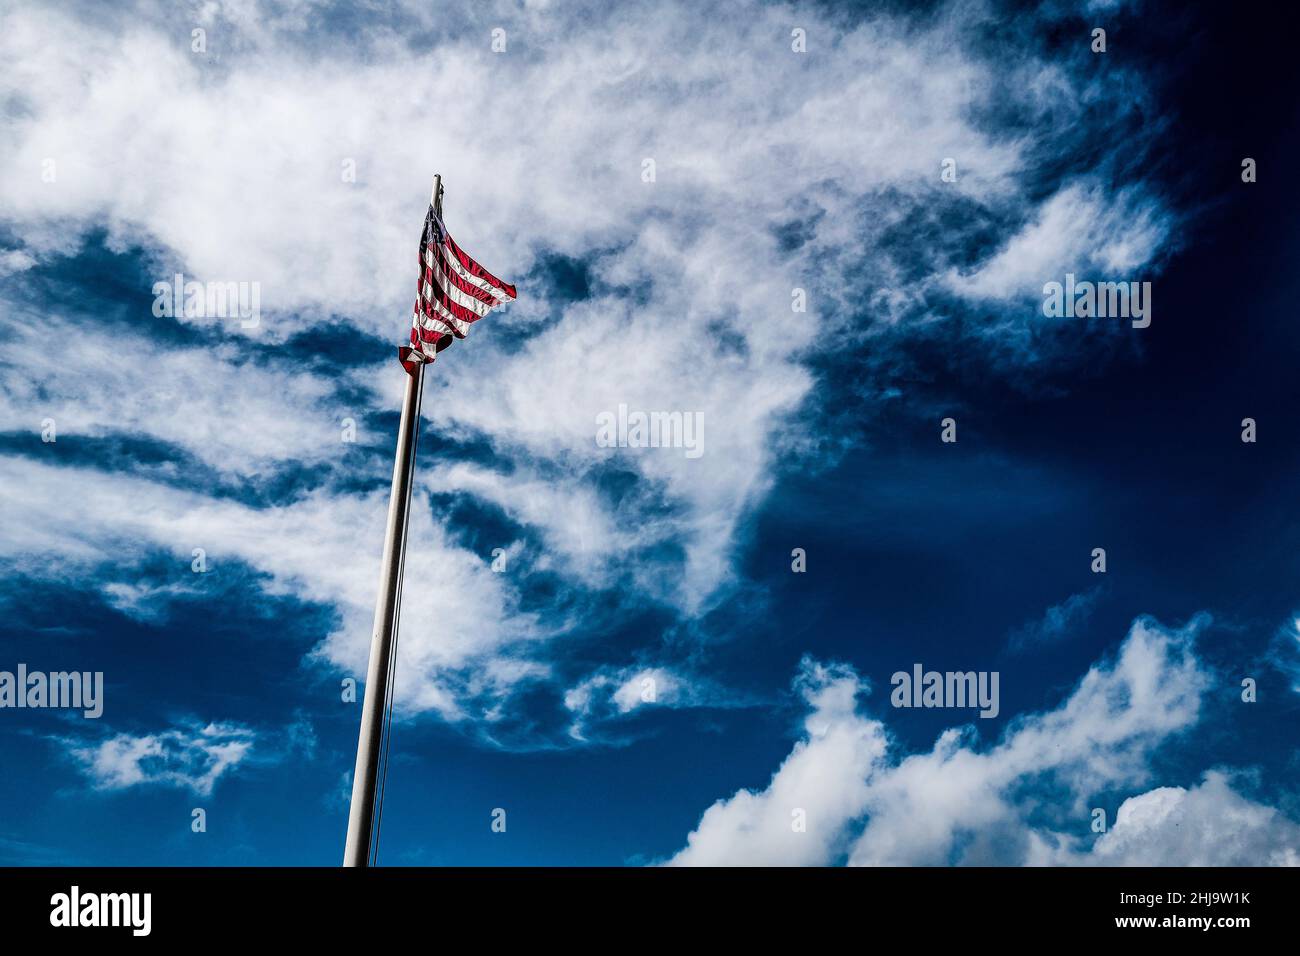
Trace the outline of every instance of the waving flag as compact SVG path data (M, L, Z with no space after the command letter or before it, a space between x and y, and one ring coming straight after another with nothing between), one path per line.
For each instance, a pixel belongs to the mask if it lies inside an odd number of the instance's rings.
M409 346L399 350L402 363L409 373L421 362L432 362L437 354L458 338L464 338L471 324L502 303L516 298L515 287L497 278L461 249L449 235L432 203L427 214L419 247L420 277Z

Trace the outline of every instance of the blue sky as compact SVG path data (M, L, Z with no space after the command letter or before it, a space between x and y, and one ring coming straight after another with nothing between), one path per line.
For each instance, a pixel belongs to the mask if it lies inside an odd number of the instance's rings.
M103 671L105 713L0 709L0 864L338 864L360 711L340 690L365 670L402 376L394 353L408 326L417 243L432 174L443 174L451 234L520 293L429 369L404 599L395 727L379 861L388 864L1255 864L1300 862L1300 645L1292 260L1296 203L1284 167L1297 135L1270 92L1290 82L1256 26L1149 4L724 5L714 17L677 3L383 5L242 3L14 6L4 11L0 204L0 669ZM891 676L913 668L999 673L1000 713L891 707ZM1043 286L1070 273L1094 281L1151 282L1151 322L1043 316ZM258 284L259 319L155 315L153 286L179 272L198 282ZM596 422L622 405L702 420L702 455L671 447L601 447ZM1242 158L1257 160L1258 182L1242 182Z

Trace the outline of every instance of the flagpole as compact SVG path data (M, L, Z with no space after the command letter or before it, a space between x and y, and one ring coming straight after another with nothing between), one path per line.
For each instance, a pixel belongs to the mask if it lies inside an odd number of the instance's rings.
M424 362L419 362L407 376L399 428L387 523L357 751L344 860L344 867L364 867L369 865L375 813L377 780L386 706L391 689L388 684L396 631L396 620L402 580L407 528L416 450L415 445L422 393ZM441 176L435 176L431 203L441 216Z

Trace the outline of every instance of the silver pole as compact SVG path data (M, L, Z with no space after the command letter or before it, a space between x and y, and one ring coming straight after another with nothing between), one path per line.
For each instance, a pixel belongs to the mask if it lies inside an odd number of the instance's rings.
M394 642L397 606L402 580L408 512L415 458L415 438L420 409L424 363L419 363L407 379L399 429L387 524L354 775L344 861L344 867L363 867L368 865L373 832L377 778L388 691L388 678ZM434 181L432 202L440 214L440 175Z

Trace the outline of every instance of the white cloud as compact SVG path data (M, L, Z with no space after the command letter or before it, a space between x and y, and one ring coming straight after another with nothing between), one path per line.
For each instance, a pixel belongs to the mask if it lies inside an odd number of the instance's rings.
M366 408L348 408L334 399L330 381L283 366L243 359L235 344L206 348L160 343L142 335L114 329L110 340L86 334L86 320L39 313L0 300L0 308L8 309L4 365L0 367L0 430L40 432L44 419L53 419L59 440L116 435L149 438L184 450L225 477L253 478L289 465L306 465L341 459L350 447L341 440L344 417L360 417Z
M731 708L748 706L754 702L741 691L721 686L701 675L676 667L631 665L623 667L604 667L590 674L569 688L563 696L563 704L573 717L568 733L575 740L592 740L590 732L593 727L604 730L602 723L660 708ZM602 733L600 739L610 739Z
M906 756L872 783L867 822L855 843L849 861L856 864L942 864L954 862L997 862L1029 852L1025 843L1034 833L1023 819L1026 809L1017 803L1015 787L1047 776L1063 789L1056 814L1085 828L1088 822L1086 798L1100 789L1141 783L1146 779L1148 758L1157 746L1195 724L1208 679L1191 650L1198 625L1171 632L1148 620L1137 620L1113 660L1094 665L1058 709L1016 719L998 744L981 753L962 730L945 730L931 752ZM985 839L965 847L962 840L976 833Z
M34 256L22 250L11 250L0 254L0 277L7 276L24 271L33 267L37 261Z
M93 745L87 746L66 740L69 756L78 764L98 790L119 790L142 785L165 785L186 788L200 795L209 795L220 778L233 771L250 756L258 737L252 729L236 723L193 723L154 733L139 735L120 733Z
M1090 852L1057 856L1043 862L1086 863L1108 866L1136 865L1147 866L1300 866L1300 826L1283 816L1277 809L1249 800L1233 789L1230 775L1211 770L1201 783L1189 789L1164 786L1125 800L1119 808L1113 826L1097 839Z
M611 698L620 713L627 713L647 703L670 702L678 695L681 689L681 681L672 673L662 668L653 668L632 674L613 692Z
M689 617L708 611L737 579L735 552L782 464L809 439L799 413L819 398L809 356L874 336L871 362L887 362L893 343L935 322L923 299L949 275L941 241L900 254L896 231L957 197L995 221L1062 224L1069 242L1056 253L1134 268L1161 243L1161 210L1139 186L1110 195L1085 179L1040 202L1034 151L1079 129L1079 104L1108 94L1064 62L990 55L965 39L1005 16L982 3L955 3L919 20L880 15L855 25L805 10L809 53L791 52L787 10L759 6L723 24L670 1L613 13L600 5L496 9L512 40L507 54L493 55L480 20L409 5L402 30L378 14L346 30L296 4L244 2L198 8L209 52L195 55L171 8L148 3L98 11L93 30L72 13L43 6L6 9L0 94L15 120L0 128L0 202L15 264L65 262L88 231L104 227L114 250L145 249L154 276L260 283L263 321L255 330L228 323L228 346L174 352L127 334L105 342L35 308L0 307L14 353L1 380L0 425L27 430L50 409L77 434L142 436L183 448L228 481L331 460L339 451L331 381L267 368L240 351L242 335L269 344L338 320L393 341L402 337L411 299L413 246L432 172L444 174L451 231L489 267L521 285L520 301L431 371L424 406L432 429L490 442L493 468L443 462L421 481L497 504L539 536L548 553L531 559L579 588L623 587ZM27 491L28 506L51 523L19 519L23 535L48 547L52 567L108 554L107 542L169 547L198 533L268 574L270 591L337 605L344 623L321 646L326 660L357 673L366 656L382 501L326 490L263 512L82 469L63 477L40 473L52 489L75 484L82 507L74 523ZM509 590L451 541L437 518L418 510L407 579L438 582L427 594L407 588L402 692L407 706L462 717L476 700L546 676L548 665L526 648L551 636L512 611ZM699 412L705 423L704 456L692 460L672 449L598 449L595 417L624 403L639 410ZM573 305L528 271L553 252L578 258L592 275L591 296ZM960 279L972 295L1008 294L1026 274L1008 251ZM392 360L342 374L371 394L370 411L394 408L402 377ZM48 342L85 360L86 376L51 377ZM1000 131L985 115L1011 99L1033 122ZM636 480L615 495L601 481L615 468ZM958 183L939 182L940 161L958 158ZM808 312L791 312L793 287L808 290ZM1006 248L1039 255L1042 246L1012 236ZM643 158L656 159L656 182L641 182ZM155 508L174 517L169 529L141 512ZM778 236L792 226L802 239L792 246Z
M1223 774L1209 774L1197 789L1161 788L1125 801L1110 833L1099 839L1090 856L1082 847L1091 822L1089 801L1099 792L1146 783L1153 751L1195 725L1209 678L1191 650L1198 623L1176 632L1139 619L1113 659L1094 665L1057 709L1014 720L997 745L981 750L968 728L945 730L931 751L886 758L886 725L857 711L854 696L866 689L851 671L842 668L816 681L807 677L813 664L806 662L799 682L811 711L804 736L763 791L741 791L709 808L672 862L687 864L825 864L843 860L860 865L903 865L1139 862L1151 844L1160 843L1164 865L1216 862L1294 862L1300 849L1300 829L1271 809L1248 801L1231 791ZM790 813L811 803L808 834L791 832ZM1168 840L1170 830L1186 825L1188 833Z
M340 314L373 333L396 339L410 295L410 253L433 163L446 175L449 219L461 240L493 268L516 278L545 249L598 259L601 280L644 288L640 302L622 292L571 307L522 351L503 355L485 334L432 383L431 403L448 419L485 431L501 449L572 462L566 473L576 481L605 456L593 445L594 416L624 400L633 408L702 411L711 436L704 460L659 454L625 455L625 463L683 507L686 582L677 600L694 611L728 578L737 522L767 490L785 419L809 396L813 382L798 353L818 339L845 284L833 270L873 258L854 229L862 203L893 190L895 203L872 202L894 222L938 190L939 159L962 157L956 192L992 203L1019 205L1024 144L1018 132L1004 139L973 120L976 108L998 96L1008 66L965 49L960 37L994 13L977 4L957 4L924 27L880 17L850 29L807 12L811 52L800 56L788 50L786 13L764 8L725 24L683 15L670 3L622 13L614 25L595 9L502 12L516 47L494 56L482 31L451 17L437 23L451 38L429 50L392 43L381 28L321 50L303 50L302 12L274 4L221 6L206 55L190 53L187 34L124 11L86 32L57 12L11 13L0 51L11 65L0 90L21 104L26 119L12 128L0 196L18 236L46 257L87 224L107 221L117 242L140 242L199 279L260 281L266 320L252 335L274 339ZM1068 124L1075 97L1058 65L1029 59L1012 70L1051 81L1025 87L1048 135ZM493 317L522 329L551 310L544 287L526 286L513 318ZM772 228L815 212L818 222L805 249L782 251ZM814 305L806 315L790 313L790 289L807 285ZM1078 237L1079 245L1115 243L1102 224ZM431 90L463 90L465 95L439 97L436 123L425 109ZM46 157L61 164L54 184L38 180ZM655 184L639 179L646 155L659 163ZM343 182L341 163L356 160L357 182ZM626 120L653 115L653 126Z
M804 734L763 791L742 790L710 807L687 839L687 845L668 862L674 865L817 865L826 863L844 850L845 823L861 815L868 799L868 778L885 754L886 738L882 724L857 714L856 697L866 689L849 667L824 665L804 659L795 686L810 711L804 723Z
M660 704L679 706L687 702L689 687L679 675L661 666L647 669L631 668L601 672L585 679L565 693L564 704L569 710L584 715L590 714L599 701L610 703L619 714L627 714L645 705Z
M597 702L598 692L604 692L603 697L614 706L618 713L626 714L645 704L656 703L672 704L681 702L684 682L678 675L664 668L657 667L645 669L625 668L611 672L601 672L585 679L566 693L564 701L568 710L589 714Z
M89 568L110 601L143 614L139 604L150 596L135 586L138 562L159 552L172 555L178 573L192 589L202 587L203 576L190 571L193 548L203 548L209 572L219 574L223 566L246 564L268 576L260 585L266 592L337 607L340 621L316 650L321 658L353 675L365 675L387 494L332 495L318 491L282 507L260 509L135 478L0 456L0 482L6 489L0 557L24 574L82 578ZM529 615L516 613L504 576L490 572L490 556L474 554L452 543L424 500L413 504L402 613L398 707L405 712L433 710L452 720L467 716L465 707L480 699L500 698L519 682L545 676L545 666L531 662L523 644L544 641L549 633Z
M169 609L169 603L177 598L195 597L203 593L197 582L175 582L164 585L157 585L146 582L112 581L101 586L101 591L107 603L116 609L138 620L148 622L159 622L165 620Z
M542 549L526 556L539 570L560 570L590 588L609 587L618 579L624 560L636 551L671 539L674 524L667 522L645 526L633 520L632 509L608 503L595 488L583 483L580 476L565 475L551 478L519 471L509 474L467 463L435 464L421 472L420 484L433 491L466 493L500 508L516 523L540 530ZM644 590L654 593L654 581L643 581Z
M1067 185L1045 203L1030 222L1008 240L1002 249L969 274L950 273L947 280L952 289L970 297L1003 300L1027 296L1041 298L1044 283L1063 280L1068 271L1079 278L1133 281L1152 278L1134 273L1148 264L1167 241L1168 214L1145 193L1132 188L1113 192L1094 182L1077 182Z

